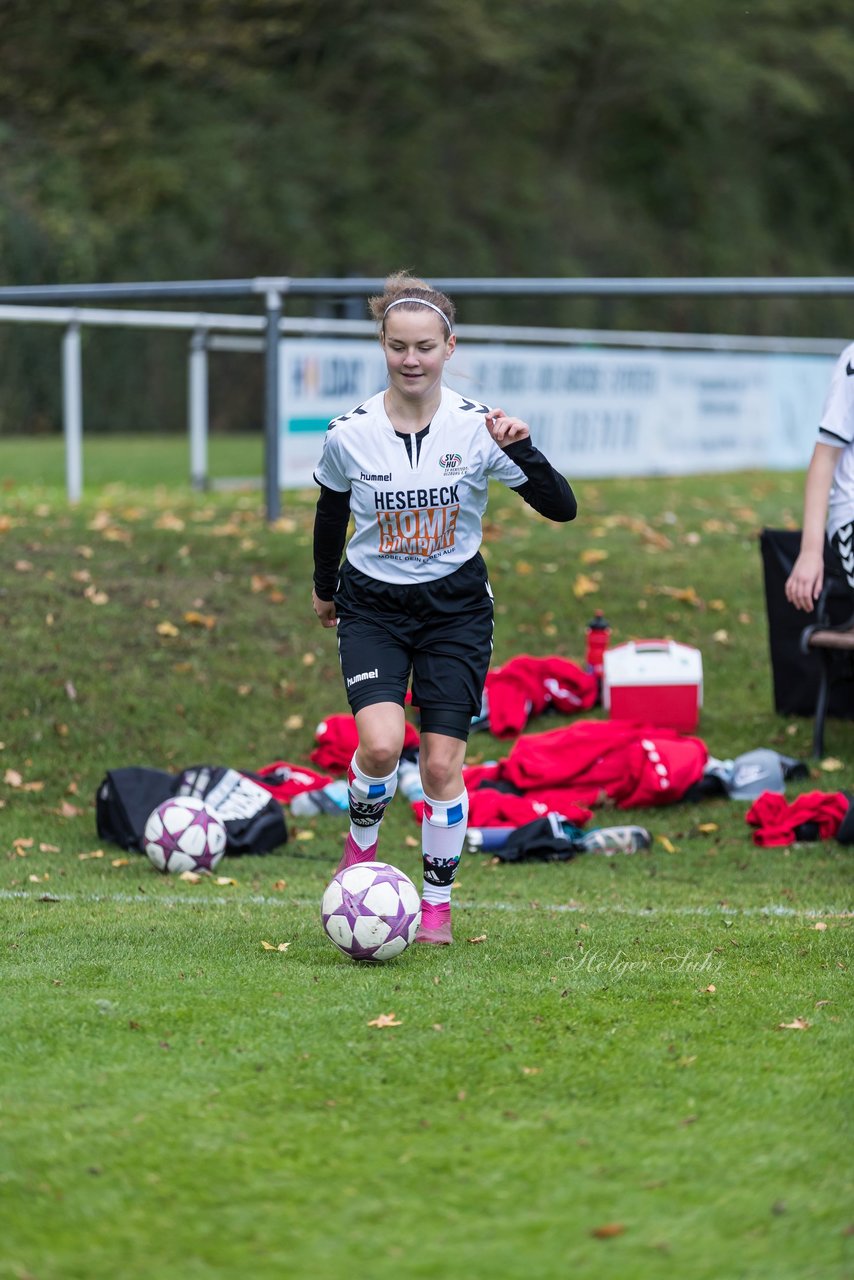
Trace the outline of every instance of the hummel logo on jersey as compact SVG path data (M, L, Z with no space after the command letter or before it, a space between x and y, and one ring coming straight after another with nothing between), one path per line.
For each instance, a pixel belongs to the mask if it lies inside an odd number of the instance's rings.
M854 365L850 359L846 366L846 373L849 377L854 375Z
M392 479L392 473L369 473L362 471L359 478L363 481L375 481L390 482Z
M360 673L352 677L346 678L346 683L348 688L363 681L373 679L378 679L379 674L378 667L368 671Z

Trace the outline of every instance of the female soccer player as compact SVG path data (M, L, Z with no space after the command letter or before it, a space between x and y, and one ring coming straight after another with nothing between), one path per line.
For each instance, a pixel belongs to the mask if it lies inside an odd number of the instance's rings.
M387 362L388 388L330 423L315 478L321 487L315 517L313 609L323 627L337 627L340 662L359 741L348 772L350 827L340 868L376 858L379 828L386 806L394 795L405 727L404 703L411 675L413 703L420 711L420 770L424 793L422 922L417 941L442 945L452 942L450 899L466 830L468 803L462 772L471 717L478 713L492 648L493 602L485 564L479 552L490 477L505 483L541 514L554 521L572 521L578 508L571 487L532 444L527 423L464 397L443 385L444 366L455 350L454 305L446 295L404 272L389 277L382 295L368 300ZM341 561L351 515L355 528Z
M836 554L842 576L854 596L854 342L845 348L836 362L820 420L818 434L806 478L801 549L785 586L785 595L794 606L808 612L814 608L823 587L825 535Z

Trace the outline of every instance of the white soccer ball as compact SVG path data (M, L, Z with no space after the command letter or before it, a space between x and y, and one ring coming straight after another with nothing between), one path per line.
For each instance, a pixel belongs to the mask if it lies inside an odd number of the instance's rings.
M414 884L404 873L392 865L381 862L356 863L338 873L325 890L321 904L321 919L326 934L339 950L354 960L369 961L386 961L402 953L414 939L420 925L421 913L420 896Z
M227 838L225 826L215 811L198 798L190 796L175 796L161 803L150 815L145 824L143 840L143 849L155 867L162 872L211 871L217 866L225 853Z

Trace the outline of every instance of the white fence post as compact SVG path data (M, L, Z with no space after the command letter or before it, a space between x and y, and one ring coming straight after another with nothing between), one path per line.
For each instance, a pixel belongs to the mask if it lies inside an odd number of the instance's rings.
M188 422L190 442L190 477L192 487L203 490L208 486L208 376L207 331L198 327L191 337L188 367Z
M83 425L82 406L81 337L79 321L72 321L64 331L62 351L63 385L63 422L65 441L66 489L69 502L76 504L80 501L82 494L83 471L82 450L82 431Z

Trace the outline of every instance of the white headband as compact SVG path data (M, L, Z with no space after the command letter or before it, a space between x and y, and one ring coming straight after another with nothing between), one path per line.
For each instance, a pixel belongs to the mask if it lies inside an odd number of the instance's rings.
M448 318L440 307L429 301L413 297L402 297L395 300L387 306L383 314L383 321L392 308L405 303L413 303L430 308L442 318L450 334L452 333L452 327Z

